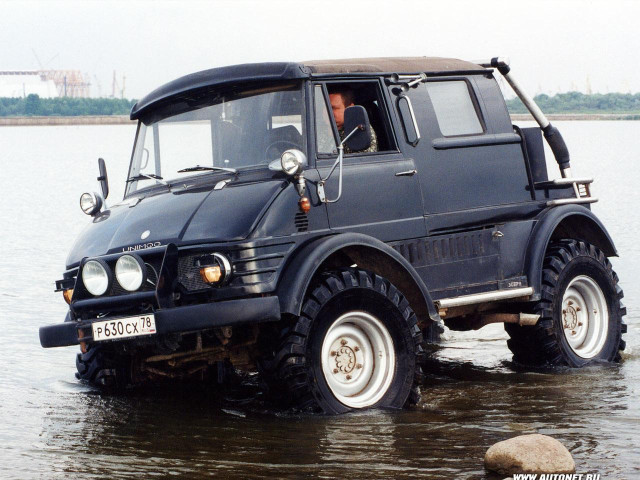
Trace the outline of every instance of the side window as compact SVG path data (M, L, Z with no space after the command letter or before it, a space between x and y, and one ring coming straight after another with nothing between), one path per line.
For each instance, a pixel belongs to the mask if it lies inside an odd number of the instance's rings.
M316 146L318 154L330 154L336 152L337 149L332 127L330 114L327 107L321 85L316 85L314 91L315 126L316 130Z
M468 87L465 81L457 81L426 82L426 87L432 103L440 130L443 136L452 136L476 134L480 134L484 131L471 97Z
M343 130L342 125L344 118L344 110L350 106L357 105L364 107L368 115L371 127L371 146L368 150L352 152L345 147L345 154L362 154L397 150L391 132L388 115L380 89L379 83L375 81L357 81L359 82L326 83L331 106L331 123L342 140L347 133Z

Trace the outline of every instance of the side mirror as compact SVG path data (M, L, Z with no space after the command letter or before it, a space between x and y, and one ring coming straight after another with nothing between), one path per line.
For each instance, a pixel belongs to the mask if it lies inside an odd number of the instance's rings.
M109 193L108 178L105 161L101 158L98 159L99 169L99 175L97 178L100 184L102 192L103 199L106 199Z
M360 106L352 106L345 109L344 114L344 131L348 136L354 129L358 130L348 137L345 143L351 151L355 152L365 150L369 148L371 144L371 129L368 115L364 107Z

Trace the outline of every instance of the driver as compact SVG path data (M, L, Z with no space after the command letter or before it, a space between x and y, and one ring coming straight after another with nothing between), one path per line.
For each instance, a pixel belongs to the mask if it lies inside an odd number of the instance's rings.
M341 141L345 138L346 135L344 129L344 113L345 109L351 106L354 106L354 95L352 90L348 88L333 89L329 95L330 101L334 117ZM378 147L377 136L372 126L370 129L371 141L370 146L368 149L352 152L346 144L344 147L344 153L369 153L378 151Z

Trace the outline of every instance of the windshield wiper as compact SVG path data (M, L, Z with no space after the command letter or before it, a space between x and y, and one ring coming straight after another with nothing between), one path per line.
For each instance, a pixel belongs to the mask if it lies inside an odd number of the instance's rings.
M160 183L164 185L168 185L168 183L164 181L163 182L163 177L153 174L146 174L140 173L139 175L132 177L131 177L126 181L129 182L136 181L138 180L151 179L159 181Z
M180 173L198 171L225 171L233 174L237 173L237 169L228 167L221 167L205 166L195 165L197 166L182 169L177 172Z

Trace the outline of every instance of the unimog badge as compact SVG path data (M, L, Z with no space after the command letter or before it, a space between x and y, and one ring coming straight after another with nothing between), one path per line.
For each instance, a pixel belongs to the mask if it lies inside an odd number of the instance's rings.
M121 248L123 252L128 252L135 251L152 248L161 246L162 244L161 242L157 241L156 242L152 242L135 245Z

